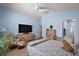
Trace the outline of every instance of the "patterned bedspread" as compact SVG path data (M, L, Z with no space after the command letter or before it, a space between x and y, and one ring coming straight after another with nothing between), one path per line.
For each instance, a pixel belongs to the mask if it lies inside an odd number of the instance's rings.
M27 52L28 56L73 56L73 54L68 52L63 49L62 48L62 42L61 41L53 40L49 40L43 41L43 39L41 40L44 42L34 45L33 44L35 42L31 43L33 42L27 43L29 44L33 43L31 44L33 45L29 45L27 46L27 50L28 54Z

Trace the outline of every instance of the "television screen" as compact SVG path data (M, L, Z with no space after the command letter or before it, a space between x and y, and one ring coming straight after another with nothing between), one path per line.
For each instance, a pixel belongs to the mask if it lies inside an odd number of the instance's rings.
M32 32L32 25L29 25L19 24L19 33L25 33Z

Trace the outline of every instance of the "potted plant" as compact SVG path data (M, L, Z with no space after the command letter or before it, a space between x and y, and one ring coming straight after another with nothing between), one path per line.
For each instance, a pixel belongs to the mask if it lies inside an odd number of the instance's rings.
M1 56L6 55L9 49L9 42L6 40L8 39L0 38L0 54Z

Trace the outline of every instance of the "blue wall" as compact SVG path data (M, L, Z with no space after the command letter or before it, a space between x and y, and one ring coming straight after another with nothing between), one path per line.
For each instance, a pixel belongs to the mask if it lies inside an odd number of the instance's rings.
M4 11L0 11L0 24L1 24L0 27L2 28L3 27L7 28L7 30L13 34L15 37L17 33L18 35L18 24L26 24L34 26L33 27L33 29L32 30L36 37L37 38L38 38L40 34L39 25L40 27L40 22L39 18L37 18L29 16L24 15L21 13L14 11L8 10L4 8L0 8L0 10L2 9ZM7 13L4 13L5 12ZM2 14L3 14L3 15L2 16Z
M3 25L2 22L5 17L7 13L7 9L5 10L6 9L0 6L0 27Z
M63 11L61 12L52 12L47 15L43 16L41 20L42 24L42 36L45 37L46 32L45 32L48 27L52 24L56 30L57 31L57 35L60 36L62 36L62 20L70 19L75 18L73 19L79 20L79 11Z
M0 7L0 28L5 27L7 28L9 32L13 33L13 35L19 34L18 33L18 24L26 24L34 26L33 27L33 32L37 38L38 37L40 36L40 21L42 25L42 36L45 37L45 32L48 27L52 24L57 31L57 35L60 36L62 36L62 20L70 19L75 18L77 21L79 18L79 12L77 11L68 11L56 12L52 12L47 15L41 17L41 22L39 18L37 18L29 16L24 15L21 13L14 11L12 11L2 7Z

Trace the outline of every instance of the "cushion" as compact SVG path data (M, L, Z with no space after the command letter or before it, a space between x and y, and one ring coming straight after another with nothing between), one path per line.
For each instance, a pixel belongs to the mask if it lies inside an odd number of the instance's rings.
M26 44L26 42L24 41L20 41L16 44L20 46L25 46Z
M26 42L24 41L19 41L17 44L17 48L20 49L24 48L26 46Z
M18 34L16 37L16 39L22 40L23 38L22 34Z
M63 47L61 48L63 48L67 51L71 53L74 53L74 50L69 43L65 40L63 40Z

